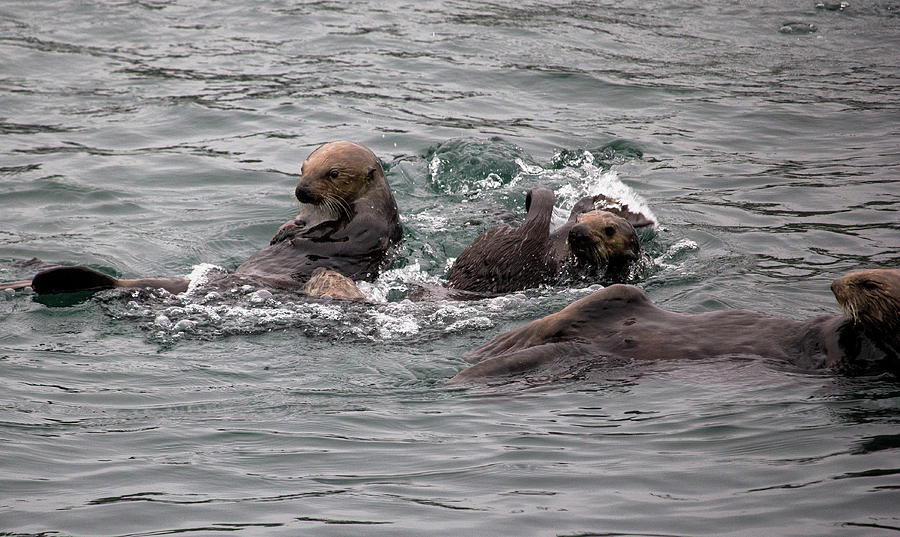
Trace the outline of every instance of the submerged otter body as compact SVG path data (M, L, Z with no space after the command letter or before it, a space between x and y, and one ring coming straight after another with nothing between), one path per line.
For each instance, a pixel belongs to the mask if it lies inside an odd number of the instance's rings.
M450 382L463 382L487 377L520 373L566 360L573 360L581 363L606 359L644 360L705 359L722 356L757 356L789 362L805 369L828 369L847 374L866 374L888 372L900 376L900 270L883 269L854 272L836 280L831 287L846 315L824 315L805 321L795 321L748 310L729 310L698 313L682 313L664 310L654 305L641 289L626 285L612 285L574 302L560 311L503 334L463 356L465 360L475 364L456 375Z
M498 294L519 291L556 281L564 270L605 280L624 281L631 263L639 259L641 248L634 226L654 225L653 221L602 195L585 197L576 204L565 224L551 233L550 226L554 202L553 190L542 188L531 189L526 198L526 220L518 229L505 224L489 230L478 237L457 258L448 274L448 286L453 289L475 293Z

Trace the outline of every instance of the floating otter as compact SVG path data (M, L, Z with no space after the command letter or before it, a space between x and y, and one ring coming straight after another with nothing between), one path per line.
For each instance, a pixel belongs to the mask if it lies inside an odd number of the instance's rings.
M854 272L833 281L832 290L843 311L844 315L822 315L806 321L796 321L745 310L725 310L700 313L681 313L664 310L655 306L641 289L626 285L614 285L595 292L574 302L560 311L498 336L486 344L464 355L463 359L474 364L450 379L457 383L501 375L521 373L545 366L583 364L606 359L702 359L723 356L758 356L786 361L805 369L828 369L852 375L888 372L900 377L900 269L877 269Z
M488 230L478 237L457 257L448 274L448 284L450 288L474 293L499 294L517 291L553 282L566 265L578 272L596 274L602 268L606 268L603 278L621 281L627 274L627 269L640 255L640 242L634 228L655 224L652 220L603 195L585 197L574 206L567 223L551 233L550 226L554 202L553 190L540 187L531 190L526 197L526 220L520 227L514 228L505 224Z
M302 165L300 181L294 194L303 205L298 217L280 227L269 247L255 253L235 270L236 274L255 276L273 284L291 286L305 283L316 268L325 267L354 280L374 280L386 263L389 251L402 239L402 233L396 203L386 180L379 160L367 147L351 142L330 142L313 151Z
M310 154L302 165L300 181L294 193L302 205L297 217L281 226L268 247L255 253L232 274L222 278L256 281L273 287L301 291L316 269L323 268L351 279L373 280L386 263L390 249L403 238L396 203L385 178L380 161L367 147L351 142L339 141L324 144ZM37 294L96 290L120 287L146 287L163 288L174 293L186 291L189 282L185 279L163 278L118 279L83 266L49 268L37 274L32 280L5 284L1 288L20 289L30 285ZM357 298L356 293L350 293L347 298Z

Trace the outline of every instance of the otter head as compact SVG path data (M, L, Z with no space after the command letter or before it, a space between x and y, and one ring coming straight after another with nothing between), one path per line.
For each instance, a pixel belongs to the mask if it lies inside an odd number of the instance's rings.
M900 269L872 269L853 272L834 280L831 286L832 291L846 316L856 324L861 326L870 336L895 346L900 345Z
M627 220L609 212L596 210L577 215L575 225L569 230L567 240L570 252L578 263L592 265L629 263L638 259L640 255L641 245L634 228Z
M327 210L335 215L349 217L352 211L352 204L366 193L373 184L384 179L384 172L378 159L368 148L356 143L344 141L337 141L324 144L312 152L301 166L301 177L294 194L301 203L312 204Z

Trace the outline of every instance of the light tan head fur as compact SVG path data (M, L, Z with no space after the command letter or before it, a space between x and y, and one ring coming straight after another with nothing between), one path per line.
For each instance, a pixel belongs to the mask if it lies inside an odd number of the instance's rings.
M361 197L375 184L384 181L384 173L379 160L368 148L356 143L344 141L337 141L324 144L311 153L301 167L301 177L295 192L299 201L319 206L331 212L336 216L341 215L350 216L352 204Z
M570 230L568 236L568 243L570 251L580 260L592 263L608 263L612 261L633 261L638 259L641 247L639 239L632 225L623 218L607 211L595 210L577 215L575 224Z
M868 269L854 272L835 279L830 287L846 316L869 331L874 331L887 338L896 340L900 335L900 273L900 269Z

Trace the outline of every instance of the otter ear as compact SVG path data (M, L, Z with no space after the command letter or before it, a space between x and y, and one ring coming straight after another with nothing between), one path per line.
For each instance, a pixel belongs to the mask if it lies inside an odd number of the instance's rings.
M376 172L376 168L372 167L368 170L367 178L369 181L373 181L375 177Z
M532 193L529 189L529 191L526 195L525 206L525 210L527 214L530 210L530 208L532 200Z

